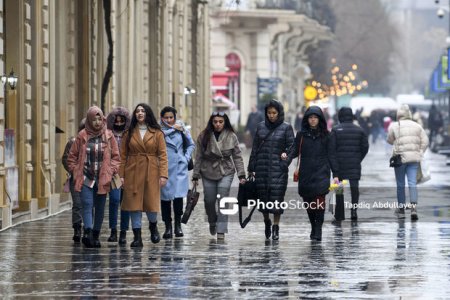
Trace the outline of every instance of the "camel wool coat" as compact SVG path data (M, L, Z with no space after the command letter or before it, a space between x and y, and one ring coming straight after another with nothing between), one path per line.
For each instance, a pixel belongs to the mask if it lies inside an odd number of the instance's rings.
M142 139L138 128L134 128L133 132L128 132L125 134L121 144L121 165L119 173L124 180L123 191L123 197L121 209L127 211L160 212L160 187L159 183L160 177L168 178L168 164L165 139L162 131L157 129L149 128ZM129 144L127 146L128 134L132 134Z

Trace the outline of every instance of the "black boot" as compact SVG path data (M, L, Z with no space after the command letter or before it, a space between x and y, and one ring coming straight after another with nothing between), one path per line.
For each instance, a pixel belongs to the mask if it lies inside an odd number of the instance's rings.
M314 213L316 214L315 223L315 240L320 241L322 240L322 227L324 219L324 210L318 210Z
M93 240L93 236L92 229L90 228L85 228L84 231L82 239L82 242L86 248L94 248Z
M307 209L307 211L309 219L311 226L311 228L310 239L313 240L315 239L316 232L314 231L316 230L315 223L315 211L310 209Z
M272 234L272 223L270 219L266 219L264 220L265 226L265 235L266 239L270 239L270 238Z
M143 247L143 244L141 234L141 228L135 228L134 230L133 228L134 239L133 237L133 242L131 242L130 247L133 248Z
M181 225L181 220L183 213L183 198L175 198L173 202L173 206L175 219L175 236L178 237L182 237L184 236Z
M358 218L357 213L357 209L355 208L356 209L351 209L351 220L353 221L357 221Z
M120 245L126 245L126 230L121 230L120 233L118 243Z
M163 239L171 239L173 237L172 228L172 223L170 222L165 222L165 232L163 234Z
M151 242L155 244L160 242L160 236L158 231L157 222L153 223L151 221L149 227L151 234Z
M74 231L73 240L75 244L79 244L81 240L81 225L80 223L77 223L73 224L73 226Z
M110 236L107 241L110 242L117 242L117 230L115 229L111 229L111 233Z
M273 225L272 228L272 239L275 240L279 240L279 225Z
M94 248L101 248L101 244L99 240L100 232L101 231L95 230L92 231L93 237L93 244Z
M183 230L182 232L181 221L181 215L176 215L175 218L175 236L178 237L183 237L184 235Z

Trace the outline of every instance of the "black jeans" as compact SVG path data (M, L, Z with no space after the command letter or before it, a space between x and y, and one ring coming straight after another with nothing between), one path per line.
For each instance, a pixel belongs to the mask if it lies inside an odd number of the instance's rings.
M344 196L343 194L341 195L336 195L336 202L335 217L336 221L345 220L345 207ZM359 200L359 180L349 180L350 186L352 205L358 204Z

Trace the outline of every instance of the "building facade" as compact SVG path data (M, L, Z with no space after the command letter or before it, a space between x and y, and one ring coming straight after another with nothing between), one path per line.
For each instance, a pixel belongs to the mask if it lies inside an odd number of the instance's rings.
M123 106L132 111L138 102L148 102L158 117L161 107L172 105L178 109L180 117L190 126L194 136L205 126L210 111L209 98L209 10L207 1L189 0L113 0L109 1L91 0L0 0L0 15L3 21L0 27L0 72L5 75L12 69L19 79L14 90L7 85L0 85L0 190L1 228L6 228L16 223L43 217L71 207L69 195L61 192L66 176L61 164L61 157L67 140L76 133L79 122L85 115L88 108L93 105L103 106L106 114L115 106ZM105 27L105 2L110 9L110 24L113 71L103 104L101 100L101 88L111 49Z
M303 94L304 82L310 75L307 51L310 47L316 47L321 40L330 40L333 36L329 28L303 14L298 14L293 10L271 9L261 9L257 8L258 1L248 0L242 6L234 7L228 6L221 1L212 1L215 5L211 4L211 78L212 96L225 93L227 97L237 105L240 112L240 124L245 125L252 106L257 106L257 99L261 97L261 93L272 94L284 103L288 118L294 115L304 103ZM260 81L277 82L275 90L272 85L258 88L258 77Z

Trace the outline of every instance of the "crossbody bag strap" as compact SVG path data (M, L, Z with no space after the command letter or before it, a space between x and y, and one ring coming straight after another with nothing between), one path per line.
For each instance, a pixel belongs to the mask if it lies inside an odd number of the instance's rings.
M400 139L400 134L401 132L400 128L401 128L400 124L400 120L398 121L399 127L398 138L396 140L396 144L395 142L394 148L397 148L396 152L397 152L396 154L398 154L398 148L398 143Z
M258 148L257 152L259 152L261 148L265 142L269 137L269 136L273 134L276 128L274 128L270 130L268 134L264 137L261 143Z

